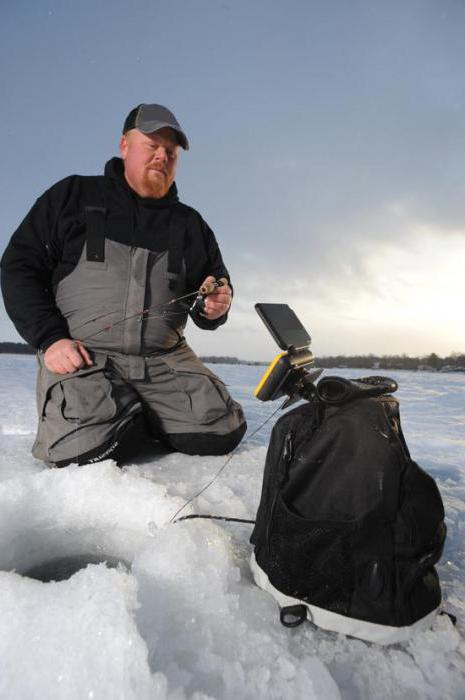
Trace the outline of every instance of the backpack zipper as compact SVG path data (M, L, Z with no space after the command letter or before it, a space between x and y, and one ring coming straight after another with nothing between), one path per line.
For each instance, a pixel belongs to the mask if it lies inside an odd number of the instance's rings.
M284 465L280 477L277 482L275 487L266 530L266 540L269 554L271 551L271 530L274 513L276 506L279 493L287 478L287 473L291 462L294 456L294 435L292 431L288 431L284 439L284 445L282 451L281 458L279 462L279 466Z

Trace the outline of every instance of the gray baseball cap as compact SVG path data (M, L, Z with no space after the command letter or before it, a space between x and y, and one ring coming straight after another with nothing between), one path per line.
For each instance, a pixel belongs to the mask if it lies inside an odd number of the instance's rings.
M140 104L129 112L123 126L123 134L134 128L146 134L152 133L164 127L168 127L174 130L177 135L179 144L185 150L189 150L189 142L173 113L164 106L156 104Z

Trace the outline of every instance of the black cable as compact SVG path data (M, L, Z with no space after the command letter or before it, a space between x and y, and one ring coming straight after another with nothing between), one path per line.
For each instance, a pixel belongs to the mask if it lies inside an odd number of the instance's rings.
M205 485L202 489L183 504L176 512L170 520L170 522L177 522L177 517L185 508L188 505L197 498L209 488L219 476L230 461L238 449L244 444L245 444L265 426L268 421L272 419L275 414L282 408L282 404L245 440L245 441L234 449L221 467L208 484Z
M238 518L222 516L207 515L195 514L191 514L189 515L183 516L177 519L175 522L179 522L185 520L198 518L219 520L231 522L240 522L248 524L255 524L255 520L242 519Z

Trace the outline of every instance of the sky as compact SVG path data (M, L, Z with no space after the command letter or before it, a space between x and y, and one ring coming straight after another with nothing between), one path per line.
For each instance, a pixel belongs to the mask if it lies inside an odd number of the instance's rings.
M172 108L191 142L191 149L182 155L176 180L182 201L198 209L215 232L234 285L235 297L228 324L212 334L190 327L186 335L199 354L231 355L246 359L270 359L279 351L253 309L256 302L288 303L312 335L314 354L446 354L465 350L465 84L464 3L458 0L292 0L285 4L274 0L173 0L169 3L152 0L80 0L20 0L0 5L0 121L2 136L0 246L2 250L38 195L67 174L101 174L106 160L117 154L122 122L131 108L141 102L157 102ZM18 335L0 307L0 340L20 340Z

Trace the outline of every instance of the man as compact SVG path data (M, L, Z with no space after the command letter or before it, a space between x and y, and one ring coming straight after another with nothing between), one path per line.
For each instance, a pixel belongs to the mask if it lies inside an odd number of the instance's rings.
M169 447L190 454L224 454L237 446L247 428L240 406L231 399L223 383L192 353L183 336L188 314L200 329L213 330L226 321L232 295L229 278L213 233L197 211L179 202L174 178L180 149L188 150L188 140L173 113L161 105L141 104L126 117L120 144L121 159L115 157L106 164L104 176L71 176L55 184L39 198L10 241L1 263L5 306L19 333L40 352L37 391L39 426L32 454L52 465L82 464L112 458L122 463L134 455L148 432ZM211 292L201 304L192 305L197 291L201 286Z

